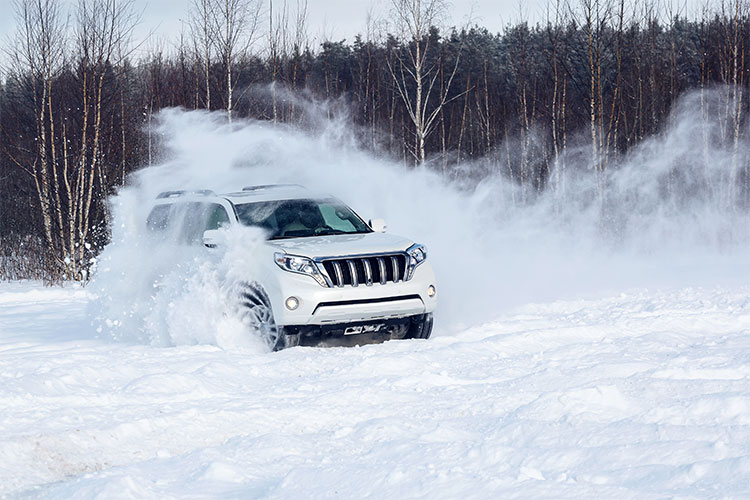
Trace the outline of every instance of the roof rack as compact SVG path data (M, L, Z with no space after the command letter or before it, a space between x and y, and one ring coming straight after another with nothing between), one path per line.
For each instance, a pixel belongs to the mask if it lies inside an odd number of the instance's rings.
M161 192L157 197L157 199L171 198L175 198L185 196L216 196L216 193L214 191L205 189L206 190L177 190Z
M304 188L304 186L297 184L291 183L293 184L273 184L265 185L249 186L243 187L242 191L258 191L271 189L284 188L288 188L292 187L297 188Z

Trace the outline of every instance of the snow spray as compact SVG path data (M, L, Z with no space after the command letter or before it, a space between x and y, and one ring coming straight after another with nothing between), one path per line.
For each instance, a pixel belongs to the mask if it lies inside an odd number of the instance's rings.
M730 166L750 153L750 144L745 138L725 146L712 138L721 133L720 123L701 111L709 101L718 109L727 89L685 95L676 105L665 129L622 155L611 155L603 172L596 171L584 139L553 164L544 189L522 188L489 160L461 164L445 174L430 164L416 168L359 147L357 129L341 111L330 113L331 103L300 103L306 117L303 127L248 119L228 123L224 114L170 109L160 112L156 132L162 145L164 162L139 170L111 201L114 221L112 243L103 251L92 286L100 298L96 312L100 331L116 339L160 344L210 343L228 347L250 343L237 320L226 313L227 278L252 273L252 247L261 243L262 235L239 228L224 252L207 259L204 248L147 245L145 219L158 192L177 189L209 189L221 194L255 184L296 183L333 194L354 208L364 219L385 218L389 231L425 244L438 278L439 308L434 336L491 319L502 311L529 302L554 300L638 287L699 286L731 281L747 282L750 277L750 215L736 195L739 180Z

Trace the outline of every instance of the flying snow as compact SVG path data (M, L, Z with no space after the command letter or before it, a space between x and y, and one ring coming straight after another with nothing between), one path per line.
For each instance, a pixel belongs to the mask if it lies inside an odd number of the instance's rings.
M743 282L750 274L750 216L733 198L739 180L730 173L739 155L750 153L750 143L721 147L719 124L696 115L698 95L683 97L662 134L644 141L625 156L612 156L603 175L592 170L588 146L573 148L551 168L546 188L539 192L510 181L501 168L467 163L440 174L439 161L416 169L361 148L355 128L334 104L304 103L306 129L254 120L227 122L223 114L172 109L161 112L155 131L165 151L162 164L140 170L112 200L114 218L112 243L103 252L92 287L100 296L94 315L104 337L162 345L208 343L226 346L245 343L236 318L227 315L228 275L242 270L252 274L252 248L261 243L259 234L236 237L225 255L149 240L144 222L158 192L179 189L209 189L221 194L257 184L296 183L337 196L365 218L385 218L390 231L427 245L438 278L440 303L434 336L486 319L521 304L633 287ZM702 97L719 105L722 90Z

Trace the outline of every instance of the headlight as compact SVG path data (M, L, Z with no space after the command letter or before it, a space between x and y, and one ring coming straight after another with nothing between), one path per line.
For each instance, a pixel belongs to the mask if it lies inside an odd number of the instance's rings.
M407 281L411 279L417 266L418 266L426 260L427 256L427 250L425 246L420 244L415 244L407 249L407 254L409 258L409 263L407 271L407 275L406 279Z
M323 287L328 287L324 278L313 261L308 258L278 252L274 254L274 259L277 265L283 270L291 272L310 276Z

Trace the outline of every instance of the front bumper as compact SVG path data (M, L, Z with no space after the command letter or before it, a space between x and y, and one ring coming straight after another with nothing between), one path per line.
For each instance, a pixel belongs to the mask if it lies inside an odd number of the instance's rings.
M432 328L432 314L421 314L413 316L372 321L340 324L289 326L283 327L288 346L335 347L348 347L385 342L389 340L398 339L429 338Z
M366 285L325 288L321 286L310 277L278 270L270 281L274 286L267 286L267 291L271 300L276 322L280 326L326 325L409 317L434 312L437 304L437 296L430 297L427 292L430 285L436 286L434 273L429 263L425 262L416 269L411 280L404 282ZM299 300L299 307L292 311L285 307L286 298L294 296Z

